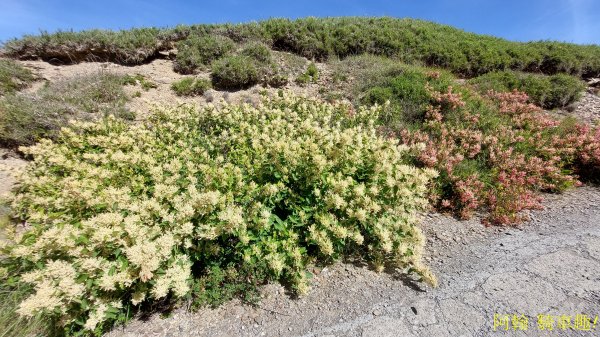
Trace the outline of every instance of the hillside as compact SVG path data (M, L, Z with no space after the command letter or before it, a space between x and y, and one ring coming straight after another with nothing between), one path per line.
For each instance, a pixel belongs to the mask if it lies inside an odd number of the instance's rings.
M397 58L405 63L420 62L429 66L447 68L457 74L470 77L496 70L519 70L552 74L562 72L587 77L598 77L600 73L600 46L594 45L584 46L555 42L544 42L517 43L493 37L468 33L452 27L419 20L387 18L332 18L324 19L308 18L299 20L275 19L246 24L203 25L181 26L166 29L150 28L127 30L118 32L97 30L70 32L44 33L38 36L26 36L6 42L4 47L6 56L23 59L40 58L47 61L58 61L64 64L85 61L109 61L127 65L142 64L160 56L160 54L177 46L180 50L202 36L219 36L230 39L236 43L259 41L276 50L291 52L309 59L324 60L334 57L342 58L365 53Z
M162 321L136 322L122 332L114 327L167 308L178 314L168 322L187 332L200 327L205 335L283 333L288 325L296 334L317 335L329 333L364 334L396 324L407 331L442 336L440 321L450 333L485 333L491 327L480 319L464 326L448 316L452 303L489 314L490 299L498 299L497 283L481 279L471 285L460 266L493 279L504 277L491 266L478 264L470 254L504 261L500 270L511 275L504 281L532 283L526 302L543 311L550 307L542 293L554 276L526 262L528 258L540 259L551 270L558 268L551 252L577 255L587 269L595 260L596 244L575 232L580 230L594 237L597 208L583 199L596 200L600 163L600 80L600 46L545 41L522 43L470 33L444 25L412 19L343 17L322 19L273 19L245 24L201 25L109 31L56 32L18 38L5 42L0 60L0 193L12 191L13 197L1 205L0 241L7 244L0 254L0 325L10 326L5 335L139 335L161 330ZM396 318L390 308L409 308L415 300L437 321L404 315ZM557 296L595 310L589 296L560 289ZM592 293L600 282L588 269L581 284ZM345 303L344 291L360 294L366 286L363 299ZM541 235L552 235L532 252L526 248ZM494 240L520 249L514 256L495 245ZM186 325L185 316L195 321L208 316L213 323ZM261 297L274 310L239 306L260 303ZM577 202L577 208L559 215L558 207ZM522 275L505 261L528 266ZM429 291L423 298L402 283ZM522 303L507 301L506 308L523 309ZM317 307L328 312L320 318L310 314ZM244 316L244 324L233 323L236 311ZM301 314L298 324L280 318ZM395 291L411 301L399 303ZM590 211L591 220L579 214Z

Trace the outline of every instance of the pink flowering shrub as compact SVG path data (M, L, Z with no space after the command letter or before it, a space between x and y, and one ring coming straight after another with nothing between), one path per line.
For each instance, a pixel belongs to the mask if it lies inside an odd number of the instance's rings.
M468 219L478 210L488 210L487 223L508 225L522 222L524 217L521 211L541 207L540 191L557 192L579 184L579 176L587 179L600 171L600 129L566 121L562 122L552 118L540 108L528 102L528 96L520 92L499 93L491 91L482 96L464 88L449 87L444 91L436 91L427 85L433 103L428 107L423 124L412 130L401 130L398 135L404 143L412 145L424 143L424 150L415 154L416 164L435 169L440 173L430 193L430 200L439 210L451 212L464 219Z

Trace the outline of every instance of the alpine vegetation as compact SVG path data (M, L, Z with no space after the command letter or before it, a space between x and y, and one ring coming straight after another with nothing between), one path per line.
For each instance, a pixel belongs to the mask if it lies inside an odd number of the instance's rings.
M427 206L427 183L436 176L436 171L409 166L408 152L419 150L377 134L375 122L381 109L377 106L355 110L345 104L330 104L281 92L277 97L265 97L260 106L211 104L198 108L184 105L168 110L159 110L144 124L130 124L109 116L97 122L75 122L63 130L55 141L45 140L21 150L34 159L19 175L19 186L11 200L15 215L28 224L29 229L14 238L15 244L6 248L5 272L33 286L32 294L19 305L18 312L25 316L40 314L55 318L69 332L85 331L99 334L115 322L126 320L136 308L162 300L193 299L212 289L197 284L210 270L246 270L249 277L282 282L299 294L309 290L307 264L333 260L352 254L369 260L378 271L390 266L435 286L435 278L421 259L426 238L416 225L419 213Z

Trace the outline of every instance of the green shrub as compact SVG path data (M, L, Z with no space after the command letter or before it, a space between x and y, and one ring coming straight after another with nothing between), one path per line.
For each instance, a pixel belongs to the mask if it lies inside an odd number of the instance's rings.
M31 82L35 79L31 71L23 67L19 64L12 60L0 59L0 96L2 96L22 89L28 87Z
M564 107L572 103L577 100L585 89L585 84L578 78L564 74L559 74L550 76L522 73L510 71L505 71L501 72L494 72L486 74L470 80L469 83L475 85L480 92L485 93L490 90L502 92L517 90L527 93L533 103L544 108L549 109Z
M187 77L175 82L171 85L171 89L179 96L189 96L202 95L206 91L212 87L211 82L205 79L190 77Z
M213 84L216 88L225 89L240 89L249 87L259 83L261 79L260 69L256 66L256 61L250 57L241 55L232 55L220 59L213 63L211 76Z
M147 79L142 75L141 74L137 74L135 75L128 75L124 76L122 81L123 85L138 85L138 84L146 91L151 90L149 89L157 88L157 84Z
M426 205L427 182L435 173L407 165L405 157L409 149L392 140L377 136L374 121L377 109L360 109L352 116L347 115L348 108L283 94L283 98L267 100L257 107L242 105L205 106L199 110L186 106L156 113L147 124L126 124L111 117L98 123L77 123L75 129L64 130L56 143L45 141L23 150L34 158L21 178L12 206L16 216L31 226L6 253L12 262L11 276L35 286L35 292L20 304L18 312L26 316L42 312L46 317L57 317L72 332L85 329L99 333L116 320L124 320L137 306L167 299L195 297L206 304L218 299L224 279L261 284L268 280L279 280L301 294L308 290L307 262L334 260L348 254L362 254L380 271L386 264L435 284L434 278L420 259L426 239L415 225L419 213Z
M315 82L317 81L319 77L319 73L318 69L315 64L311 62L307 68L306 74L311 78L313 82Z
M296 80L297 83L301 85L306 85L310 83L315 83L317 82L319 77L319 73L318 69L315 64L311 62L308 66L306 71L298 76Z
M277 65L269 48L260 42L252 42L242 49L240 53L241 56L246 56L252 60L257 71L259 79L257 82L274 87L280 87L288 83L288 76L284 74L290 70L285 69L285 65L279 66Z
M273 61L271 50L267 46L262 43L258 42L253 42L244 47L242 51L241 50L241 55L247 56L257 61L257 62L265 64L272 63Z
M120 118L133 119L135 115L124 107L127 99L122 86L124 81L121 76L109 74L95 74L97 75L82 76L49 84L39 90L34 94L11 94L0 98L0 143L4 145L15 146L32 144L39 139L48 137L52 138L56 136L57 131L70 119L77 119L90 120L112 114Z
M192 74L197 70L208 66L213 62L233 51L235 47L235 43L230 39L226 37L217 35L198 36L194 35L178 44L178 52L174 64L174 70L183 74Z
M406 66L396 66L385 75L383 75L376 81L371 82L370 86L365 87L363 93L359 96L361 104L375 104L384 105L388 100L391 104L380 117L380 121L384 124L389 126L394 125L402 125L406 126L415 122L419 122L423 120L432 99L428 87L429 85L436 90L442 91L453 85L453 77L447 73L418 67Z
M361 95L365 90L381 83L382 78L388 78L402 73L405 65L398 60L387 57L368 54L362 54L348 57L342 60L331 60L329 63L332 69L332 81L336 88L349 93L353 97Z

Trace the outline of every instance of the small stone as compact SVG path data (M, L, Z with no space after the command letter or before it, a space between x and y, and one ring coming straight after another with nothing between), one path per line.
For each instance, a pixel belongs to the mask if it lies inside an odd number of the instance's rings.
M381 311L378 309L377 309L373 311L373 315L376 316L377 316L381 315Z

